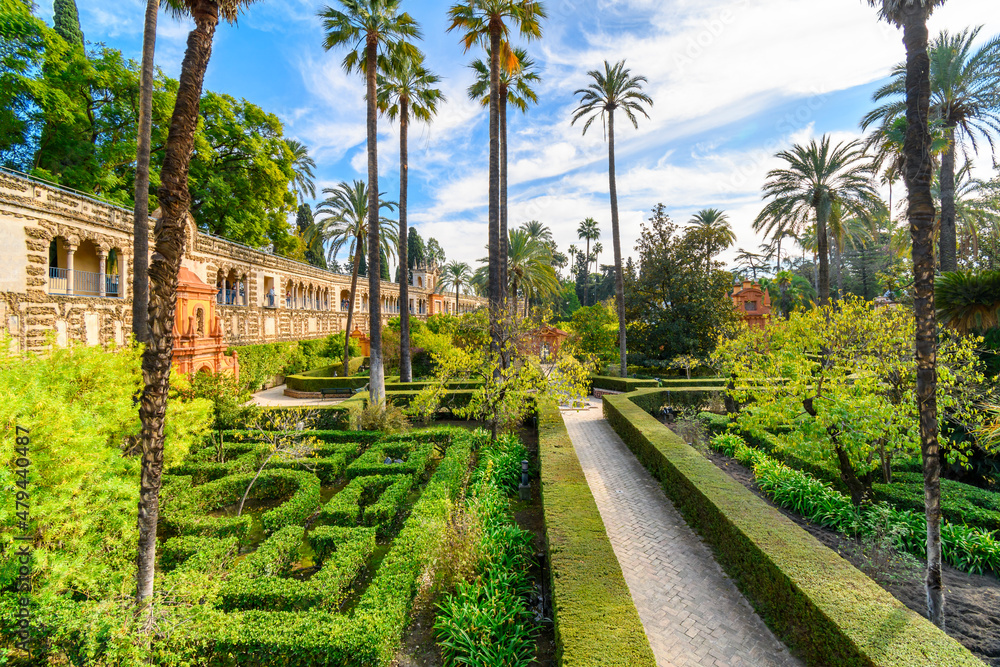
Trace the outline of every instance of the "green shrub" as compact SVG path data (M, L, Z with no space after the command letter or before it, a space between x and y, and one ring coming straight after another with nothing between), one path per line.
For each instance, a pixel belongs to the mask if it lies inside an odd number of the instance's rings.
M348 466L345 473L348 478L375 475L396 475L401 474L419 477L423 474L429 463L434 450L434 443L420 443L412 446L407 443L400 443L396 448L389 450L387 445L381 444L372 447ZM384 463L387 458L394 460L400 459L403 463Z
M641 388L658 387L657 381L652 379L648 380L628 378L621 378L606 376L591 376L592 389L603 389L628 393Z
M656 662L620 567L609 540L600 514L557 406L552 401L543 401L538 404L541 490L545 519L546 541L549 549L550 579L557 646L564 665L623 667L654 667Z
M713 548L718 561L774 631L809 663L854 666L980 665L979 661L965 648L904 605L713 464L630 400L633 394L604 398L605 417L635 455L656 477L679 510Z
M387 397L387 401L383 402L366 402L356 419L356 425L359 430L370 431L375 431L388 434L398 433L408 428L409 423L404 410Z
M319 516L320 520L336 526L343 526L347 527L359 525L364 508L375 501L382 492L393 483L393 477L384 475L372 475L354 478L336 495L321 508Z

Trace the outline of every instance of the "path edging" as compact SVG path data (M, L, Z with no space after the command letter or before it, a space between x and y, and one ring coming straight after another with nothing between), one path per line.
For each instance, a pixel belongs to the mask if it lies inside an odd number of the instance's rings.
M541 401L538 407L539 455L541 467L541 492L550 564L552 602L559 662L562 667L655 667L656 661L621 569L605 530L604 524L557 405L551 401Z

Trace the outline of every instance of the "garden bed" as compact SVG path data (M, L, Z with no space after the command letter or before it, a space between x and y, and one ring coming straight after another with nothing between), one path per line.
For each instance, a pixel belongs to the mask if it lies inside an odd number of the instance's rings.
M1000 667L1000 582L993 576L967 574L945 564L943 568L943 580L946 591L945 595L946 631L974 654L992 667ZM776 505L759 488L752 472L733 458L706 448L703 452L708 459L753 493L811 534L822 543L868 575L898 600L917 613L926 616L926 596L920 570L914 570L898 563L883 566L873 562L870 552L866 553L862 542L813 523L797 514Z

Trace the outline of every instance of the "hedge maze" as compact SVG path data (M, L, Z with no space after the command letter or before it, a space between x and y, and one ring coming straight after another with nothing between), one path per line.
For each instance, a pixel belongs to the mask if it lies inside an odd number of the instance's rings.
M212 575L200 605L205 621L187 638L192 658L205 665L270 664L266 655L282 655L282 665L388 664L405 625L420 575L433 556L445 525L448 507L466 480L471 455L470 434L458 429L438 429L396 437L357 432L307 431L308 455L287 461L271 455L273 445L247 431L228 431L221 453L214 448L198 451L164 475L159 565L169 578ZM240 517L234 511L249 486L246 505Z

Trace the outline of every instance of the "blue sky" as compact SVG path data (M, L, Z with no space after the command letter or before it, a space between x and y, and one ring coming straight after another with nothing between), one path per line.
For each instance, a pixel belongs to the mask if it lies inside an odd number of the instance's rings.
M543 39L525 45L540 64L539 104L524 115L510 114L510 224L536 218L551 226L561 249L576 241L576 224L589 215L602 224L603 264L612 262L606 144L597 125L584 136L570 122L575 90L588 84L587 71L624 57L634 73L647 76L654 106L637 131L618 121L616 139L623 254L631 255L641 224L654 204L663 202L674 221L685 222L698 208L719 207L728 211L739 240L722 258L730 259L739 247L755 250L761 241L750 226L761 206L760 189L776 151L827 132L842 140L858 136L858 120L869 107L871 93L903 54L900 32L876 19L875 11L859 0L549 0ZM205 87L247 99L282 117L288 134L308 144L317 162L319 187L366 176L363 81L341 71L342 53L325 53L318 13L325 3L308 0L265 0L251 7L236 26L220 26ZM421 24L428 67L443 77L442 88L449 99L432 125L410 129L409 221L426 237L438 237L449 257L473 263L485 254L487 181L487 113L464 93L473 79L467 64L481 52L464 53L456 33L446 33L448 1L404 0L403 7ZM86 40L105 43L139 59L144 0L77 0ZM1000 32L1000 13L995 0L952 0L931 17L931 34L984 23L983 37ZM178 75L189 24L160 15L156 64L172 76ZM392 200L398 197L398 133L384 118L379 125L380 187ZM48 0L38 0L43 17L52 14Z

